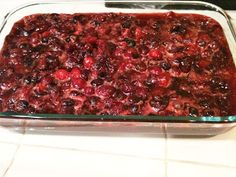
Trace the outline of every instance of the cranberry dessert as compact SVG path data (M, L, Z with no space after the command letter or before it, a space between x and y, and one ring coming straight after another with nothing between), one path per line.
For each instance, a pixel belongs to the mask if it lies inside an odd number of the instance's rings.
M120 13L82 14L37 14L28 16L15 23L9 35L7 35L0 56L0 112L35 113L118 115L150 115L173 116L221 116L236 115L236 71L234 62L221 26L214 20L205 16L189 14L178 14L171 12L156 14L124 14Z

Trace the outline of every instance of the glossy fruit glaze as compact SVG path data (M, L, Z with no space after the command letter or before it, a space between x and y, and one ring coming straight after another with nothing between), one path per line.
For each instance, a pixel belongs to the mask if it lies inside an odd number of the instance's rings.
M12 111L23 113L42 113L114 115L152 115L175 116L217 116L236 115L236 68L221 26L214 20L205 16L189 14L177 14L171 12L156 14L131 14L113 13L91 14L37 14L26 17L15 23L9 35L7 35L1 52L0 61L0 112Z

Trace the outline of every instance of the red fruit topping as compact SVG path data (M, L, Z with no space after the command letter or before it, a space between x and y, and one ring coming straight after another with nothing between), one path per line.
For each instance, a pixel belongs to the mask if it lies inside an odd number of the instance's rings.
M61 69L57 70L55 73L54 71L54 75L55 79L60 80L68 80L69 78L69 72L68 72L64 69Z
M154 67L149 68L150 73L156 75L160 75L162 73L162 69L161 68L157 66L152 66Z
M205 68L208 67L211 62L209 61L206 60L208 59L204 59L200 61L199 60L199 65L201 68Z
M227 116L236 115L236 75L236 69L223 30L217 22L209 17L193 14L176 14L171 12L158 14L114 13L39 14L27 16L15 23L11 32L6 37L0 55L0 112L41 113L78 114L101 115L107 114L112 115L148 115L171 116Z
M161 87L165 87L165 88L169 86L171 78L169 73L164 73L158 76L158 85Z
M135 31L135 35L137 39L140 39L144 37L144 33L143 33L142 29L143 28L137 27Z
M93 44L97 42L97 37L87 37L86 40L86 42L90 43L94 43Z
M90 56L88 56L84 58L84 67L87 69L91 69L94 63L94 59Z
M121 85L121 90L125 93L129 93L133 91L133 87L130 83L126 82Z
M162 55L160 51L157 49L151 49L148 54L149 57L153 59L160 60L162 59Z
M95 93L95 91L93 87L85 87L84 92L86 95L91 95Z
M81 72L79 68L75 67L71 70L70 75L70 77L73 78L77 79L80 78L81 74Z
M82 80L84 79L76 78L78 79L74 78L73 77L72 82L73 87L83 89L86 85L86 81Z
M107 97L111 97L115 91L115 88L111 86L107 85L103 85L99 87L98 87L96 91L97 95L100 96L107 98Z
M110 114L114 115L118 115L119 114L123 111L123 107L124 107L123 103L119 102L113 102L110 107Z

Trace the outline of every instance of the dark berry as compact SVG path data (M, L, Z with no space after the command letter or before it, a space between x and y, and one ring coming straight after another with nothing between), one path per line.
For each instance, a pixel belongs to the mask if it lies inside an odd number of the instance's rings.
M167 61L163 62L160 64L161 68L164 68L162 69L167 70L171 69L171 65L167 62L165 62Z
M5 49L4 51L3 49L2 56L5 58L11 57L10 56L9 50Z
M20 100L18 103L18 107L21 109L25 109L28 108L29 104L26 100Z
M29 67L33 66L34 59L29 56L27 56L23 58L23 63L24 65Z
M121 90L117 89L112 96L114 99L118 100L122 100L126 98L126 96Z
M154 108L156 112L161 111L159 110L163 110L168 106L169 102L169 97L167 96L154 96L149 102L150 106Z
M130 28L131 25L131 21L130 20L126 20L126 21L122 23L122 27L125 28Z
M112 52L116 50L116 45L113 43L112 42L108 42L107 45L109 50Z
M133 39L127 38L124 39L125 41L128 45L128 46L133 47L137 46L136 45L136 43Z
M81 24L85 24L86 22L87 21L85 16L83 15L76 15L75 17L74 15L72 22L73 20L73 24L74 23L80 22Z
M128 97L128 101L131 103L137 103L141 100L140 97L138 97L134 95Z
M89 78L91 72L89 70L85 69L86 70L82 70L81 73L81 78L87 81Z
M229 98L226 96L219 96L221 97L217 97L215 98L217 106L220 108L228 109L229 107L230 101L229 103Z
M32 79L32 77L31 76L27 76L24 80L25 85L26 84L30 84Z
M227 82L226 81L221 79L222 78L217 77L213 77L210 81L211 85L211 89L214 91L219 91L223 93L227 92L229 90L229 86Z
M46 68L49 69L56 69L54 68L58 67L59 63L59 59L57 57L49 55L49 56L46 57Z
M97 87L103 84L103 80L101 79L93 79L95 80L91 81L91 85L94 87Z
M66 99L62 101L62 106L67 107L69 107L74 106L75 102L74 100L70 99Z
M182 72L186 73L190 72L190 71L192 67L192 59L189 57L186 57L179 59L179 67Z
M35 52L42 53L46 51L47 47L48 46L44 45L41 44L36 46L33 48L34 53Z
M141 56L137 53L133 53L132 56L135 60L136 59L140 57Z
M98 73L98 77L101 79L103 79L107 78L108 74L108 73L104 71L105 72L102 72Z
M145 80L144 83L148 88L153 89L155 87L157 80L156 78L151 77L147 78L146 82Z
M176 93L181 96L184 97L192 97L191 91L187 90L180 89L176 90Z
M198 103L201 107L208 108L212 108L210 107L214 106L214 100L211 96L207 95L197 95L198 99L199 99Z
M203 116L214 116L215 115L214 111L209 109L205 109L203 112Z
M41 39L42 43L48 43L48 38L46 37L44 37Z
M142 63L139 63L135 65L135 69L140 72L144 72L146 69L146 64L144 62L140 62Z
M130 112L133 114L137 114L139 109L139 106L137 105L131 105L130 108Z
M174 25L170 30L171 33L178 34L185 34L186 32L186 30L184 26L180 24L176 24L178 25Z
M196 117L198 116L198 110L196 108L192 107L190 107L189 110L189 116Z

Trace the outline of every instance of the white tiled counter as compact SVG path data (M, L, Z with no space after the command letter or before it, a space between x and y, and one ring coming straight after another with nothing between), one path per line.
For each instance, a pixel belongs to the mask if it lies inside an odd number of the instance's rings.
M126 135L122 135L114 133L110 134L104 133L90 133L79 132L75 130L69 132L61 130L38 130L32 131L29 129L22 129L14 130L0 127L0 177L98 177L198 177L236 177L236 128L224 134L212 137L175 137L163 134L163 135L136 136L131 134ZM0 10L1 18L10 9L29 0L11 0L7 1L0 1ZM229 12L232 16L236 18L236 13Z

